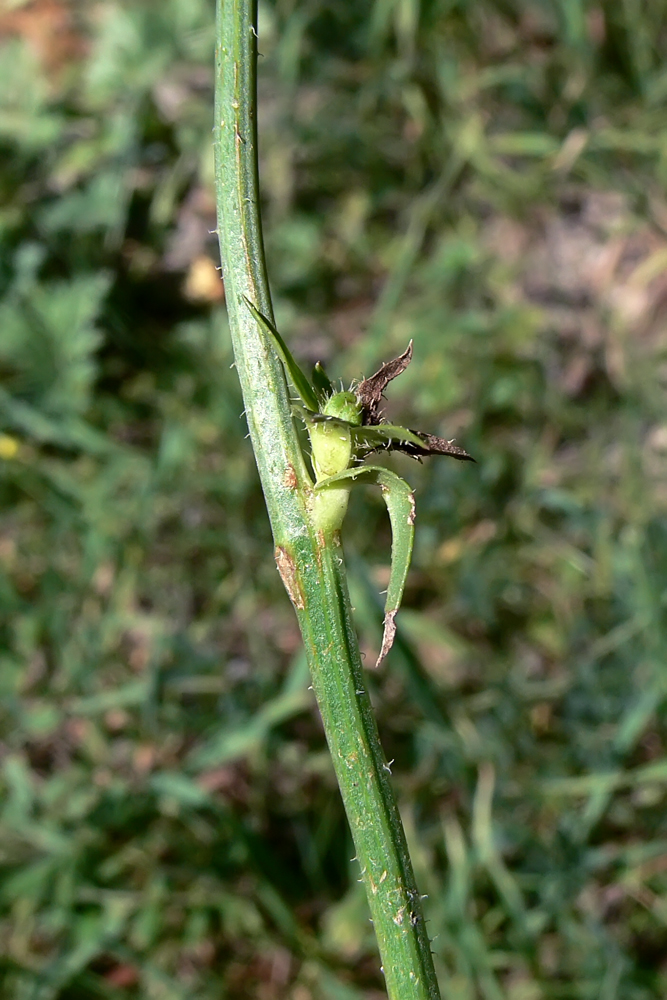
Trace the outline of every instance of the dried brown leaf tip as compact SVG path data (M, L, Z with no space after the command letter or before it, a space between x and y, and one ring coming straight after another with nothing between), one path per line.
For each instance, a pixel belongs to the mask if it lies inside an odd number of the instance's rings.
M405 371L412 359L413 354L412 339L404 353L393 360L382 365L376 373L363 381L357 386L355 391L363 409L363 422L366 426L380 423L381 416L380 405L384 391L389 382Z
M362 408L362 424L367 427L382 427L381 401L387 384L407 369L413 355L412 340L406 350L395 359L382 365L376 373L363 381L356 387L355 391ZM423 432L408 429L413 440L402 440L394 436L382 442L382 446L388 450L398 450L416 458L431 455L446 455L462 461L475 461L465 450L453 444L453 441Z
M383 637L381 649L375 665L376 669L392 648L396 633L396 627L395 620L398 608L385 613L383 625Z
M399 450L413 457L419 457L438 454L445 455L464 461L477 461L463 449L453 444L452 440L444 439L434 435L418 431L411 432L423 441L423 448L411 442L393 443L394 450Z

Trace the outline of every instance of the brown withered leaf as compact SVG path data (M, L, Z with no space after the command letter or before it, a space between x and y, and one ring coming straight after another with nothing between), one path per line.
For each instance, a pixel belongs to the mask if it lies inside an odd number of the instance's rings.
M398 450L417 458L423 456L440 454L452 457L458 460L475 462L476 460L463 449L458 446L454 445L452 441L430 434L418 431L411 432L423 441L423 448L418 446L411 442L392 442L389 450Z
M381 399L388 383L402 373L413 359L412 339L403 354L393 360L382 365L376 373L363 381L356 387L356 395L362 407L362 422L364 427L382 428ZM424 444L420 445L413 441L406 441L394 436L389 440L378 442L379 446L388 450L398 450L417 458L424 456L440 454L453 457L458 460L475 461L465 450L453 444L453 442L424 432L410 431L411 435L416 436Z
M356 394L362 406L362 417L364 425L371 425L381 423L380 402L384 391L389 382L402 373L407 367L412 359L413 350L412 339L404 353L393 360L382 365L380 369L373 375L362 381L356 389Z

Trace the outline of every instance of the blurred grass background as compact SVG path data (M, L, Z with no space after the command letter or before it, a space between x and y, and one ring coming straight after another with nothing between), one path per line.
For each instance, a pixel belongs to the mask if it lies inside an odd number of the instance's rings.
M667 413L667 7L659 0L275 0L261 4L260 118L265 227L278 322L301 362L325 361L333 376L358 377L415 341L415 361L391 393L388 413L398 421L460 440L479 465L388 459L418 488L417 540L396 647L379 673L368 673L426 907L446 1000L662 1000L667 994ZM277 575L230 352L217 256L211 150L213 10L209 0L5 1L0 17L0 588L0 990L8 1000L378 1000L384 994L370 923L292 612ZM369 663L378 647L390 534L379 496L357 490L344 530L359 631Z

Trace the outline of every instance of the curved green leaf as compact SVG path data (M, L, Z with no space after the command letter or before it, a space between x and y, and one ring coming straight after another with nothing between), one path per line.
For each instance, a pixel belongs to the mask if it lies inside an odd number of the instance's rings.
M362 466L355 469L348 469L317 484L316 491L332 487L347 479L380 486L388 509L392 531L392 543L390 576L386 599L382 645L376 666L380 664L391 648L396 633L395 616L400 606L407 577L413 547L415 510L414 495L408 483L394 473L382 467Z
M280 334L270 321L258 310L244 294L243 298L247 306L256 320L273 339L274 345L293 384L299 395L308 408L314 411L319 411L319 402L316 394L307 378L296 362Z

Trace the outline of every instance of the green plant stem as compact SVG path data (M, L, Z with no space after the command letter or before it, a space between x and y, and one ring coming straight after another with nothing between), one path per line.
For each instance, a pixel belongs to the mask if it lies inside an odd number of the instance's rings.
M218 8L215 144L219 234L227 304L237 369L246 406L246 415L276 545L276 561L298 617L306 649L314 689L352 833L381 954L388 994L391 1000L435 1000L440 997L421 907L404 834L369 699L352 619L339 535L316 530L311 520L312 483L294 430L284 372L271 344L243 300L244 295L266 316L273 319L264 259L258 201L256 114L256 3L251 0L222 0Z

